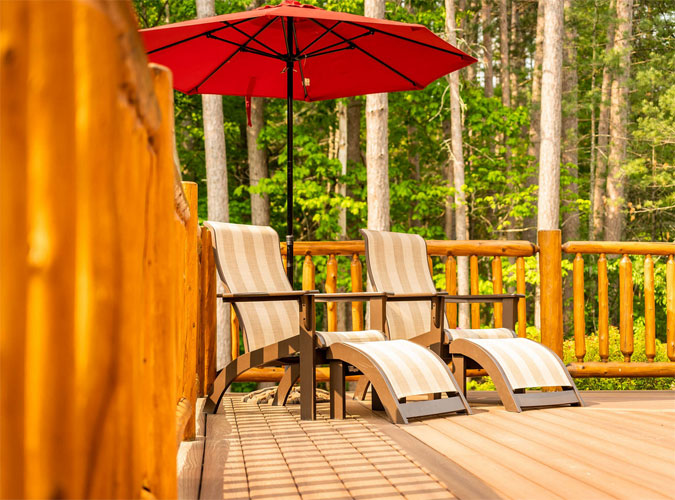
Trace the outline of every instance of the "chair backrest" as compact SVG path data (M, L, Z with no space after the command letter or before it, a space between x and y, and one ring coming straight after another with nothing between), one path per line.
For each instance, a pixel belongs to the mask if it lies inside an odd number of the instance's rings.
M418 235L378 231L362 229L366 245L366 260L369 280L375 291L399 293L430 293L435 291L428 265L426 241ZM408 339L431 330L431 308L430 301L387 302L387 325L391 339Z
M280 251L278 234L270 227L246 225L207 221L203 224L213 232L213 242L218 273L229 293L282 292L293 291L284 271ZM241 302L234 305L246 337L248 349L252 351L297 335L299 331L299 305L297 301L280 301L276 302Z

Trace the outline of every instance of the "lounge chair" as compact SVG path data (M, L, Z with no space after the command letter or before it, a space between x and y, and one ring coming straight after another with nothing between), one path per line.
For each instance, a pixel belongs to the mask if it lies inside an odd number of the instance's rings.
M373 385L373 409L385 409L392 422L407 423L409 418L453 412L471 412L469 407L446 363L430 350L404 340L386 341L383 332L386 298L384 293L353 293L319 294L315 291L293 291L283 270L277 233L272 228L214 222L205 222L212 232L218 273L227 290L222 299L233 304L243 328L246 352L232 361L217 375L209 407L216 412L224 392L239 374L253 367L268 365L280 365L288 367L277 391L277 404L284 404L292 385L300 379L302 419L315 419L316 364L328 363L330 367L331 418L345 418L345 371L363 373ZM376 329L360 332L317 332L315 325L315 302L369 300L371 304L371 323ZM406 401L409 396L433 393L437 399L444 392L448 397L434 400Z
M483 367L492 379L502 402L507 410L520 412L522 408L569 404L583 406L583 402L569 373L560 358L548 348L531 340L517 337L515 333L516 305L519 295L496 295L452 296L436 291L428 265L426 241L418 235L366 230L361 230L366 242L366 257L368 276L373 290L388 293L386 333L393 339L407 339L432 348L442 359L453 362L453 372L466 396L466 369ZM449 329L444 313L444 302L502 302L505 328L481 329ZM540 392L524 392L529 388L561 387L562 391Z

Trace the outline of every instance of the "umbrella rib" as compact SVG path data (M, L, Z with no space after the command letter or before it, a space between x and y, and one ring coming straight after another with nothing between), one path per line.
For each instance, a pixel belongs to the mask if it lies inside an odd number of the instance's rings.
M298 67L300 72L301 80L303 88L303 91L305 99L308 97L308 93L305 81L304 74L302 67L302 64L298 64ZM297 54L300 50L297 38L297 31L293 29L293 40L295 44L295 48Z
M257 31L253 37L249 39L232 53L199 83L188 93L192 93L196 92L199 88L228 62L238 53L245 49L248 43L250 43L251 39L256 36L257 36L274 22L278 18L273 18Z
M395 34L382 30L376 28L370 27L374 32L403 40L419 45L429 48L433 49L463 58L467 57L466 55L460 52L453 51L439 47L419 41L400 35ZM356 26L363 27L360 24L349 21L345 21L345 23Z
M384 66L391 71L395 73L412 84L415 88L422 88L422 86L388 64L359 46L350 42L344 37L338 33L333 33L337 36L341 38L351 46L360 51L377 62ZM310 19L315 23L325 28L321 23L314 19Z
M245 52L259 55L279 60L283 60L283 56L279 54L279 56L256 49L250 47L242 48L242 52ZM210 33L207 38L213 39L232 45L239 47L242 44L225 39L219 37L211 34Z
M283 57L283 54L282 54L266 44L256 39L257 40L252 40L254 41L266 49L278 55L276 56ZM240 29L233 25L232 26L236 31L249 38L249 39L253 39L252 36Z
M301 57L310 47L319 41L325 36L333 31L336 27L342 23L342 21L339 21L332 26L332 27L325 29L325 31L306 46L300 51L300 49L296 55L297 57ZM339 42L342 43L344 42Z
M248 21L252 19L243 19L234 24L228 23L230 25L223 26L209 30L187 38L180 40L158 48L152 50L147 52L148 55L150 55L165 49L173 47L180 44L185 43L200 37L209 35L230 27L231 27Z
M368 32L357 35L344 41L337 42L333 44L327 46L321 49L303 55L297 58L297 59L314 57L336 52L344 50L353 49L353 48L349 43L363 37L368 36L374 33L369 31ZM347 47L343 47L333 50L328 50L346 43L347 43Z

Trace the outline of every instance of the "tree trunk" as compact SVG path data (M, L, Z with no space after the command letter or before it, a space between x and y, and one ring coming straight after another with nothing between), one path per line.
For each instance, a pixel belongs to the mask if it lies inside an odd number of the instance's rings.
M465 181L462 136L462 124L459 91L459 72L454 72L449 75L451 111L451 159L453 166L453 179L455 190L455 212L456 235L457 240L468 240L466 197L463 189ZM457 257L457 271L458 293L462 295L469 294L469 265L467 257ZM446 33L449 43L456 45L456 28L454 0L445 0L446 12ZM468 304L460 304L459 311L459 327L468 329L470 320Z
M608 154L611 86L611 69L608 63L613 49L615 25L612 19L610 19L607 32L607 41L605 51L605 58L601 88L601 100L599 110L596 156L596 165L593 186L592 226L593 230L590 236L592 240L602 239L605 213L606 195L605 187L607 182L606 178ZM614 12L615 4L613 0L610 4L610 12Z
M209 220L225 222L229 222L229 205L226 150L222 102L222 95L203 95L202 100L207 186L207 204ZM222 368L231 358L230 317L230 305L218 300L217 309L217 369ZM215 15L215 0L196 0L197 18L209 17ZM219 293L225 292L219 279L218 288Z
M486 97L493 97L494 93L493 72L493 50L492 43L491 12L491 0L482 0L481 16L481 20L483 36L483 50L484 72L484 89Z
M542 69L541 120L540 131L541 136L538 205L538 219L537 226L538 230L559 229L560 171L561 105L562 48L563 26L563 3L556 0L544 0L544 14L545 18Z
M578 206L576 202L578 195L578 94L577 57L577 34L569 19L572 0L564 0L565 16L565 32L563 52L563 86L562 90L564 102L562 127L563 131L562 162L572 180L566 187L566 195L563 202L566 209L563 217L562 238L563 242L579 239L580 222ZM564 327L566 332L571 333L573 329L573 310L571 303L573 296L573 285L572 274L568 273L565 277L563 295L564 304L569 304L564 309Z
M390 226L389 203L388 146L388 97L386 93L366 95L366 131L367 135L366 154L367 182L368 228L376 230L389 230ZM384 19L385 15L385 0L365 0L365 16L370 17Z
M510 39L510 50L514 56L510 57L510 79L511 101L515 107L519 104L518 81L519 72L522 67L524 59L523 54L518 54L517 44L519 37L519 17L518 13L517 2L513 0L511 2L511 16Z
M337 142L337 157L341 165L341 176L347 175L348 161L348 112L347 103L343 100L338 100L337 106L338 126L336 144ZM345 208L341 208L338 219L340 228L340 240L347 240L347 213ZM342 197L346 196L346 183L338 183L336 190Z
M566 22L563 55L563 86L562 91L565 102L563 113L563 135L562 162L571 178L570 184L566 186L567 195L564 204L567 209L563 218L562 239L566 241L579 239L580 222L578 208L576 202L578 195L578 90L577 61L577 32L570 22ZM566 20L572 5L572 0L565 0L564 5Z
M469 26L467 15L463 15L460 24L460 36L458 42L461 44L457 46L468 54L473 54L473 48L474 39L473 34L473 23ZM475 64L464 67L466 81L474 81L476 74ZM459 11L463 13L468 13L467 0L459 0Z
M509 21L508 16L509 12L508 5L508 0L500 0L499 8L500 24L500 79L502 98L502 104L507 107L511 107L511 93L510 84L511 86L509 59Z
M544 5L543 0L539 0L537 10L537 16L535 46L534 64L532 72L532 90L530 108L530 119L528 155L533 158L532 173L528 178L527 183L529 187L538 183L538 176L540 144L541 104L541 73L543 53L544 21ZM535 243L536 239L536 215L534 214L524 219L524 225L527 229L524 234L525 239Z
M252 187L257 186L260 180L268 177L268 168L267 153L266 149L258 144L258 138L264 125L264 98L256 97L251 97L251 126L246 128L250 185ZM251 192L251 216L252 224L266 226L270 224L270 210L269 199L267 193L256 194Z
M616 13L617 23L614 49L619 58L619 63L614 73L611 91L610 130L607 183L607 207L605 221L605 239L613 241L620 241L623 236L623 227L624 223L622 209L624 202L625 181L624 166L626 160L628 109L628 80L630 73L630 59L632 28L633 0L616 0Z
M451 120L443 120L442 126L443 130L444 144L448 152L448 159L446 167L446 180L448 188L454 188L454 165L452 152L451 139L452 135ZM444 233L447 240L455 240L456 238L455 232L454 209L454 196L448 196L446 199L444 217Z

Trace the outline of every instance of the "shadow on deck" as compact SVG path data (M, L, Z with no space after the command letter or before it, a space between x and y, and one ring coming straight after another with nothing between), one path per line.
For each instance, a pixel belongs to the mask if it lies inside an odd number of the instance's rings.
M239 394L228 395L219 414L206 416L206 438L185 444L179 456L179 493L182 498L333 498L532 498L675 498L672 488L675 477L675 391L584 392L587 407L532 410L520 414L508 413L499 404L494 393L478 392L469 394L476 415L426 419L398 427L369 409L369 404L349 400L347 420L328 420L328 404L319 405L319 418L314 423L299 420L299 406L275 407L243 403Z

